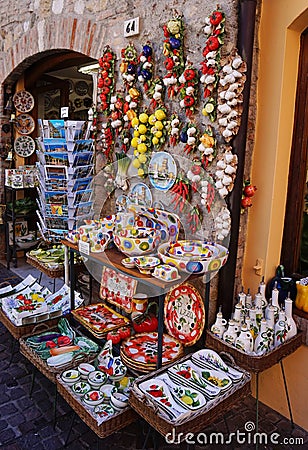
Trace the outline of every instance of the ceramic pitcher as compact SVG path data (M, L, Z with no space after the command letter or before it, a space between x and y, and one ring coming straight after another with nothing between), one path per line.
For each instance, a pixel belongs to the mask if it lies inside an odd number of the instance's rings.
M274 334L275 336L275 347L276 347L282 344L286 341L287 333L288 326L287 325L285 313L282 309L279 312L278 320L275 324Z
M252 353L253 349L253 338L251 334L246 325L242 325L241 330L241 331L235 342L235 347L247 353Z
M223 318L223 316L221 312L218 312L216 316L216 320L214 324L213 324L211 328L211 332L216 336L222 339L223 335L226 330L227 320Z
M234 320L230 319L229 321L227 330L224 332L223 336L223 340L228 343L234 345L235 343L236 338L238 337L237 328L235 323Z
M271 349L272 341L272 334L273 334L272 330L268 329L266 318L261 320L260 330L255 340L254 345L254 350L257 355L262 355Z

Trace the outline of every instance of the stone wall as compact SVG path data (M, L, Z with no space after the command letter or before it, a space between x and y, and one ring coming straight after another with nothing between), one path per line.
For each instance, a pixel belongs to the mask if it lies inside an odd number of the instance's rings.
M186 29L185 38L185 48L188 59L199 69L206 35L203 34L204 20L216 7L216 1L193 0L171 0L167 2L136 0L119 0L115 1L97 0L37 0L20 2L14 6L11 2L5 0L0 3L0 21L1 29L0 52L0 81L6 85L13 84L24 70L41 57L62 50L73 50L97 59L101 56L105 45L110 44L120 58L120 50L130 42L134 43L138 51L146 41L151 41L155 54L155 64L164 72L162 48L163 37L162 26L176 14L183 15ZM225 43L222 49L222 57L236 46L238 29L238 9L240 0L220 0L220 5L226 16L225 35ZM254 139L256 86L257 48L256 42L251 97L251 109L249 119L249 133L247 145L245 169L245 178L249 178ZM236 292L241 284L241 264L243 260L247 214L242 217L239 243L238 268L236 275ZM123 37L124 21L138 16L140 17L140 35L128 39ZM0 106L0 115L3 108L3 102ZM261 0L258 3L260 10Z

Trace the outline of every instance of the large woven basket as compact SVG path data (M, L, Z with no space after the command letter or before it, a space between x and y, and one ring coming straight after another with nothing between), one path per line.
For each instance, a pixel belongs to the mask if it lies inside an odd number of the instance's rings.
M142 382L157 376L166 371L166 367L141 377L136 380L130 392L129 403L136 412L142 417L156 430L164 437L169 433L175 433L179 441L183 441L187 433L196 433L201 431L223 414L224 414L234 406L235 402L239 401L250 394L250 383L251 377L248 372L244 372L244 376L240 382L234 385L226 392L222 394L217 398L208 402L206 406L196 411L187 418L180 422L176 422L166 419L160 412L157 407L137 386ZM183 362L190 358L191 354L176 362ZM241 367L233 366L242 371Z
M56 268L50 268L45 264L44 264L37 259L37 258L33 257L28 253L26 253L26 258L27 256L26 262L39 270L51 278L59 278L64 276L64 266L60 264L60 267Z
M34 331L38 325L39 324L33 324L18 326L14 325L4 312L0 309L0 320L10 333L15 339L19 339L24 336L31 335ZM52 327L56 325L57 325L58 321L59 321L60 317L56 317L56 318L49 319L41 323L45 323L47 327Z
M91 353L89 354L81 352L75 355L72 360L67 363L60 366L54 367L49 366L32 348L28 346L26 342L26 338L32 336L39 334L45 331L58 331L57 325L50 327L40 327L40 332L36 328L35 333L30 334L19 339L20 348L20 352L45 376L54 383L56 382L56 375L81 363L82 362L93 362L97 355L96 353Z
M275 348L271 351L261 356L252 356L242 351L220 339L208 330L206 333L206 346L218 352L226 352L234 357L236 364L250 372L257 373L266 370L279 362L288 355L292 353L301 346L303 338L303 334L300 330L298 334L283 344Z
M83 405L80 400L75 397L69 387L61 380L60 375L57 375L56 378L57 390L61 395L78 415L96 434L99 438L104 438L117 431L125 427L135 421L138 417L134 410L128 407L112 416L107 420L100 425L99 426L95 419ZM123 444L125 445L125 441Z

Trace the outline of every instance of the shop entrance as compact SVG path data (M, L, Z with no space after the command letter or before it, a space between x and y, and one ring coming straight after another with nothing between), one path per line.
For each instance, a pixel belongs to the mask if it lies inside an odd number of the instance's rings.
M281 257L281 262L285 267L287 274L298 273L304 276L308 276L308 148L307 148L308 136L308 32L307 28L301 36L301 43L299 63L293 136L289 172L288 189Z

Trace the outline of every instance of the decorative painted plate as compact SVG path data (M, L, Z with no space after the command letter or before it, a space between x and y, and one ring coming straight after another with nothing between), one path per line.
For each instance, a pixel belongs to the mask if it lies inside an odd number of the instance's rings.
M194 286L188 283L185 283L174 288L166 295L164 308L165 324L167 329L170 334L181 342L185 346L191 346L201 337L205 323L205 312L203 300L201 296Z
M35 142L33 138L25 135L26 136L20 136L15 139L14 143L14 147L15 153L19 156L24 157L28 157L34 153L35 149Z
M169 153L165 152L158 152L154 153L149 164L149 178L151 183L154 188L158 190L165 191L169 190L173 185L176 179L177 171L176 163L173 158Z
M130 204L138 205L142 206L151 207L152 203L152 195L150 190L148 186L144 183L136 183L132 188L128 196L128 200Z
M15 127L18 133L22 135L28 135L32 133L34 131L35 127L35 122L33 118L28 114L21 114L17 116L16 117Z
M34 98L31 93L25 90L21 90L21 91L16 92L13 97L13 102L15 107L17 111L24 113L28 113L29 112L33 109L34 105Z
M121 346L121 352L125 356L126 362L129 361L143 367L156 365L157 362L158 332L151 332L149 333L142 333L134 335L123 342ZM165 364L170 363L182 356L183 350L182 344L173 337L165 334L163 336L162 363Z
M85 96L88 92L89 88L88 85L85 81L81 80L75 83L75 91L77 95L81 96Z
M89 305L85 307L81 307L74 310L72 312L76 320L83 324L87 328L95 335L100 337L109 331L117 329L128 324L129 320L123 316L102 303L96 303L98 304Z

